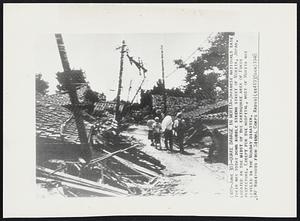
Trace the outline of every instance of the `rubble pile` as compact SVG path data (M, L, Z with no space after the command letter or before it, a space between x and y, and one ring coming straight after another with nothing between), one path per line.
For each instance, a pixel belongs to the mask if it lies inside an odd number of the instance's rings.
M219 113L209 114L201 115L200 118L202 120L227 120L227 112L221 112Z
M126 125L120 125L114 120L114 116L108 112L102 112L101 117L95 118L92 116L88 116L88 121L84 120L86 130L89 137L89 147L92 151L92 159L89 163L79 156L83 148L79 141L77 127L72 113L66 108L51 102L43 96L37 95L36 119L37 151L39 157L37 169L37 180L40 188L45 188L51 192L59 193L65 197L80 196L110 196L135 195L140 194L149 187L149 182L161 175L161 170L165 168L159 161L139 150L142 146L139 142L132 137L126 136L121 133L122 129L126 128ZM83 114L84 119L87 119L87 114Z
M60 106L64 106L72 104L71 103L69 96L67 93L61 93L57 92L57 93L50 95L36 95L40 97L39 98L40 102L41 100L48 103L48 104L52 104ZM84 87L80 87L77 91L78 99L80 103L84 103L85 102L84 95L85 91L87 90L87 86L82 86Z
M227 164L227 154L228 146L227 139L228 133L227 122L228 118L227 109L227 101L220 101L213 104L208 104L204 106L200 106L196 109L192 111L187 112L183 112L184 119L188 119L190 124L186 134L187 136L185 140L185 146L195 147L200 149L208 154L207 158L209 162L221 162Z
M78 134L78 132L76 126L75 119L73 118L71 118L71 120L67 122L67 127L65 127L65 128L62 133L63 133L64 139L68 141L73 143L80 144L80 140ZM93 124L89 123L88 121L84 121L86 131L87 131L88 134Z
M94 106L93 114L96 115L101 115L103 112L107 111L111 113L115 111L116 103L114 102L102 101L98 101L100 102L95 103Z
M124 150L119 152L117 156L130 162L136 165L144 168L154 172L161 175L161 170L165 168L159 161L152 157L146 154L140 150L144 145L132 137L123 135L119 130L117 123L114 119L108 117L106 118L101 118L101 123L97 123L95 127L96 134L94 137L95 148L99 151L115 152L120 150ZM129 147L135 146L135 148L131 148ZM126 148L130 149L125 150Z
M71 117L72 117L72 113L70 112L66 109L60 106L56 106L39 102L37 102L36 107L36 133L38 137L54 139L58 139L60 140L61 135L60 133L61 125L65 122Z
M141 194L144 196L149 196L153 195L158 196L163 196L172 195L172 196L176 195L185 194L186 192L177 188L179 181L173 178L167 177L159 177L159 178L155 180L149 188L145 189L143 193Z
M39 186L52 192L56 188L60 188L60 194L67 197L82 196L124 196L128 195L127 191L104 184L80 178L80 177L68 174L67 173L49 169L41 166L37 166L37 183L41 185Z
M228 148L228 143L227 139L228 135L227 122L219 125L214 124L215 121L211 121L213 124L204 124L208 121L204 121L199 118L187 131L187 136L185 140L185 147L192 147L200 149L204 152L208 154L207 158L209 162L213 162L215 163L219 162L227 164L228 162L227 156Z
M228 102L226 101L219 101L217 102L212 104L200 105L196 108L192 110L188 111L184 111L183 113L183 117L186 118L195 119L199 118L203 115L207 113L207 115L210 111L227 106L228 104Z
M37 94L36 101L36 135L38 138L42 138L51 140L62 141L70 143L79 144L78 132L76 128L75 120L71 111L66 108L59 105L55 103L52 103L52 100L49 100L48 97ZM84 122L87 133L89 133L92 126L92 124L85 120Z
M172 116L183 109L185 109L188 111L196 108L199 106L199 102L196 101L198 100L188 97L179 97L167 96L167 110ZM164 106L163 97L162 95L152 95L152 107L155 109L163 109Z

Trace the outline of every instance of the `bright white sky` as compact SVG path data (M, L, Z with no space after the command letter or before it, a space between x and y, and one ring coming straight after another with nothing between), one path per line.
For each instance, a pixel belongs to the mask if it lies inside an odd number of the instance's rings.
M152 88L161 76L161 57L160 46L163 45L164 49L164 56L165 76L172 72L176 67L173 61L180 58L184 60L194 51L199 47L207 47L208 43L207 39L210 33L199 33L195 34L63 34L63 37L70 65L72 69L82 69L85 73L92 89L98 92L103 92L109 101L116 97L120 64L120 52L115 49L120 46L123 39L128 46L130 54L137 60L139 56L142 60L147 71L146 75L146 80L142 88L147 89ZM58 51L54 34L52 35L43 35L37 37L34 50L35 58L35 73L41 73L44 79L49 82L49 90L50 94L55 93L57 82L56 77L56 73L63 70ZM125 55L124 60L122 99L127 100L129 84L132 79L132 89L128 100L132 99L142 79L137 69L134 65L130 65L129 61ZM166 87L170 88L184 85L184 81L185 71L179 69L166 79ZM192 61L201 52L196 52L188 61Z

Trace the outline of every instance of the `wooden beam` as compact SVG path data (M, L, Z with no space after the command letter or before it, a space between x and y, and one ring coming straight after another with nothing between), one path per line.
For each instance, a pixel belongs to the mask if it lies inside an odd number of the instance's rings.
M128 192L124 190L114 187L108 186L110 185L101 184L96 182L81 178L71 175L60 172L56 172L55 174L51 174L55 171L53 170L39 166L37 166L37 171L41 173L41 175L48 177L57 181L70 183L79 185L96 189L103 191L105 191L111 195L114 196L128 195Z
M140 173L149 178L150 178L156 177L161 176L155 172L140 166L130 161L129 161L117 156L113 156L114 160L115 159L126 166L138 172L139 173ZM109 152L104 150L104 152L109 153Z

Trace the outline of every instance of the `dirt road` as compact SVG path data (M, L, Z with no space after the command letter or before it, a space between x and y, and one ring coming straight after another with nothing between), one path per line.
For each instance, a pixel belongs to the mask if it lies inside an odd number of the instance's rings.
M147 138L147 127L140 125L132 125L126 133L126 134L134 137L146 145L142 150L146 153L161 161L162 164L167 167L161 172L165 175L158 179L155 186L146 191L143 195L166 195L189 194L193 195L198 194L202 196L220 195L224 196L228 195L227 173L227 166L221 163L209 164L203 161L207 154L195 148L186 148L187 154L183 155L178 152L172 153L165 150L158 150L154 147L150 145L150 142ZM163 149L164 149L163 141L162 143Z

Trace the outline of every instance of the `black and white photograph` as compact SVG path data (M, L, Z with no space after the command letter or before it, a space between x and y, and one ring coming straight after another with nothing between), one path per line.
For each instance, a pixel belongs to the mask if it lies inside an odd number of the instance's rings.
M297 21L296 4L197 4L150 4L72 3L26 4L10 3L4 4L3 41L3 120L3 213L5 218L47 217L148 216L212 216L296 217L297 145L296 133L297 105Z
M70 34L57 33L37 37L35 54L37 67L35 76L36 98L36 180L40 197L60 197L137 196L212 195L221 195L228 194L227 180L228 148L227 116L228 112L228 37L235 34L228 32L210 33L170 34Z

